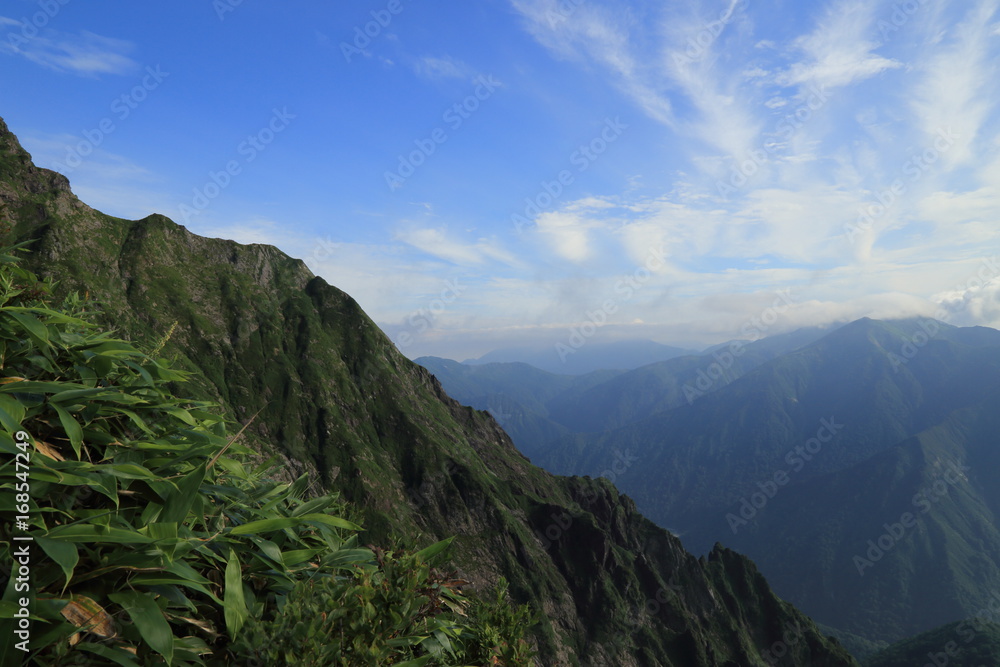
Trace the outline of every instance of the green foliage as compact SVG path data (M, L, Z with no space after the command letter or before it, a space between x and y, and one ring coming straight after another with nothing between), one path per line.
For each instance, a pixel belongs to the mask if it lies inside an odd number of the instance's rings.
M236 652L249 624L255 628L295 591L322 581L356 590L361 583L397 581L398 595L382 598L382 612L392 619L407 617L418 604L405 595L433 575L418 563L432 552L414 555L388 573L358 541L359 526L341 516L348 510L334 493L307 499L308 478L285 483L269 479L270 462L250 467L253 452L227 438L224 422L214 405L177 398L168 388L188 377L165 361L148 353L95 327L85 301L73 296L57 309L44 302L50 288L18 265L11 249L0 250L0 452L0 506L4 511L0 567L10 568L15 506L28 498L29 534L34 538L31 570L32 636L27 664L54 666L71 664L168 665L247 664ZM413 656L455 653L450 641L461 626L425 613L429 637L412 649ZM0 606L0 630L8 638L20 593L10 575ZM456 593L440 588L432 599L456 605L468 604ZM9 641L0 644L0 664L17 660ZM16 433L27 432L34 447L19 446ZM390 629L378 625L369 627L379 642ZM334 606L323 610L330 618L346 616ZM355 603L354 598L324 597L325 601ZM28 467L15 463L20 452Z
M297 584L273 619L255 620L241 638L241 651L265 665L282 664L310 667L366 665L506 665L511 666L530 665L534 653L523 638L535 619L526 607L512 607L507 599L506 582L497 588L493 600L468 599L457 590L463 582L431 566L419 553L378 551L376 568L357 568L348 577L318 574Z

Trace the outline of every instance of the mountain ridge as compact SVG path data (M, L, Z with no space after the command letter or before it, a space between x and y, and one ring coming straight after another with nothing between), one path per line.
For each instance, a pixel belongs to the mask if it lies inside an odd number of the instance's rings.
M492 417L454 402L426 370L406 360L354 300L275 248L198 237L159 214L133 223L101 214L76 200L65 178L35 166L0 119L0 216L14 240L32 242L27 259L34 271L60 280L62 290L88 292L121 332L165 340L164 351L201 375L193 398L217 399L234 419L248 426L245 437L263 455L277 454L291 476L304 472L359 507L372 541L400 539L419 544L456 534L455 556L467 577L487 586L505 575L515 596L545 613L537 638L544 664L643 665L765 665L764 652L780 641L788 625L801 627L805 641L796 642L776 664L854 665L853 660L801 613L774 596L751 562L720 547L700 561L683 550L681 543L637 513L634 504L603 480L553 477L528 463ZM661 613L639 613L653 600Z

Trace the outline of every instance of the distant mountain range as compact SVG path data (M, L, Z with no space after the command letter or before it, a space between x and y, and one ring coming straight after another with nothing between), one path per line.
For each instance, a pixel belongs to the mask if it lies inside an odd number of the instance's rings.
M496 391L498 376L529 371L495 366L464 370L421 359L458 399L501 407L508 420L500 419L519 446L535 462L556 473L610 477L650 518L680 535L686 546L699 554L719 541L753 558L778 591L826 625L869 639L892 642L969 616L988 602L991 592L1000 590L1000 445L1000 331L981 327L959 328L932 320L878 321L863 319L832 330L804 330L743 345L733 354L724 346L707 355L681 357L610 377L582 376L560 393L535 394L526 375ZM541 387L557 387L558 381L545 377Z
M635 340L608 342L587 341L581 334L578 341L571 336L565 342L544 346L506 348L493 351L477 359L470 359L462 362L467 365L479 365L495 363L525 363L554 374L579 375L601 370L630 370L638 367L692 353L692 351L669 346L646 340Z

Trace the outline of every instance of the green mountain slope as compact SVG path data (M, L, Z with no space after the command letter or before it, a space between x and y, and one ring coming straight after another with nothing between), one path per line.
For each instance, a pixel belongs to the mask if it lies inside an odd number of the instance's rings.
M858 465L782 490L727 542L757 560L779 592L790 599L806 602L803 606L819 620L867 637L896 639L971 615L991 602L991 591L1000 590L1000 505L995 480L1000 460L995 444L1000 422L1000 394L993 393L977 405L956 411L943 422Z
M956 667L987 667L1000 664L1000 626L994 621L976 617L943 626L890 646L864 662L865 667L911 667L925 665ZM986 619L999 618L991 612Z
M700 561L684 551L679 541L638 514L633 503L604 481L553 477L527 462L492 418L451 400L426 370L406 360L352 299L273 247L201 238L159 215L132 222L106 216L78 202L63 177L37 168L0 120L0 222L10 225L16 238L33 240L30 264L38 273L59 278L62 290L79 289L100 302L120 332L154 340L173 330L165 351L202 375L200 393L221 401L233 419L248 424L249 443L264 454L280 453L291 475L308 471L318 488L335 489L362 511L366 538L376 545L398 538L421 546L455 534L454 555L465 577L485 587L506 576L516 600L528 602L545 615L538 636L543 665L850 665L855 663L837 644L823 637L809 619L774 596L751 562L722 548Z

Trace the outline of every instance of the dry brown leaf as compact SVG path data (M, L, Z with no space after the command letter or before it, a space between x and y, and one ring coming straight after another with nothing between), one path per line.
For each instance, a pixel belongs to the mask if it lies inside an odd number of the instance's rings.
M62 609L61 614L72 624L96 635L107 638L114 638L116 634L112 617L94 600L85 596L78 596Z
M56 461L64 461L65 459L57 449L50 444L40 440L36 440L35 445L37 450L41 453Z
M197 627L213 638L217 638L219 635L211 624L205 621L183 616L175 615L171 615L171 617L188 623Z

